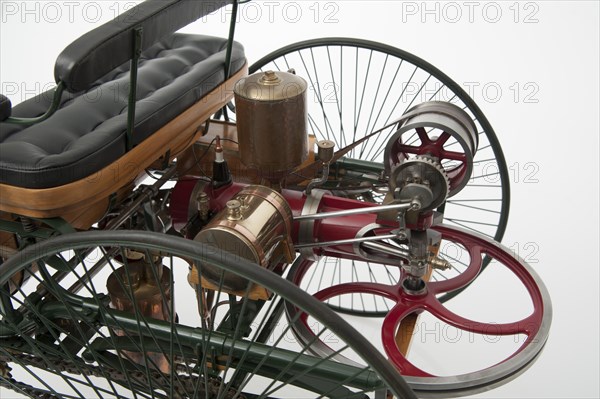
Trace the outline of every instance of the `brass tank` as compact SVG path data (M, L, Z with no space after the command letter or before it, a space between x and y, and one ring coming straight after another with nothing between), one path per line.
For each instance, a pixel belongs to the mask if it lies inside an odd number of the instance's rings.
M129 259L126 266L120 267L111 274L107 281L107 287L112 307L118 310L150 318L166 321L170 321L170 311L172 299L170 286L171 270L162 264L162 259L156 255L151 261L146 260L143 254L131 251L127 253ZM170 371L169 360L162 354L151 352L144 353L124 351L127 359L142 365L146 364L147 359L151 359L151 366L165 373ZM116 330L116 335L122 335L122 331Z
M290 263L294 257L294 250L291 237L292 223L292 211L283 197L277 192L264 186L255 185L244 188L227 203L227 207L215 216L208 225L197 234L193 240L214 246L216 250L224 250L271 270L281 262ZM232 273L222 274L222 270L207 263L200 265L200 274L197 265L194 265L189 281L194 284L201 284L205 288L222 290L231 293L245 293L248 289L248 281ZM260 291L251 287L252 294ZM258 297L265 297L259 293Z
M305 80L292 73L267 71L251 75L238 81L234 88L239 148L241 160L247 167L258 171L260 176L274 187L290 172L304 162L308 155L307 110L306 106L307 84Z

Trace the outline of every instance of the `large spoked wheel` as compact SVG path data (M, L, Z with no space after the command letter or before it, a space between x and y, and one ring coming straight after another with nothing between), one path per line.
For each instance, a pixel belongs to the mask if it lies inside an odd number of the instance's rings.
M312 398L316 397L357 398L374 397L372 392L390 392L399 397L415 397L399 374L361 335L327 307L280 276L234 256L183 238L140 231L100 231L65 235L30 247L0 266L0 360L0 390L8 388L27 396L61 398L257 398ZM295 341L283 313L283 299L312 315L324 333L315 341L330 340L341 345L327 357L316 357L310 350L312 343ZM224 294L220 282L213 291L187 284L191 264L198 276L203 276L203 264L224 274L235 275L248 281L246 295ZM30 276L16 292L8 292L8 279L21 270ZM254 297L257 289L268 293L269 299ZM355 358L352 363L339 363L336 358ZM61 270L66 278L56 279L56 270ZM35 273L30 267L37 264Z
M461 108L474 120L478 135L477 151L472 159L472 173L461 192L451 198L439 208L445 215L445 223L481 233L500 242L504 234L508 217L510 196L507 165L495 132L481 110L463 89L440 70L420 58L402 50L376 42L347 38L323 38L296 43L280 49L262 58L250 67L250 72L294 69L298 75L306 79L309 85L308 102L308 125L311 133L319 139L333 140L339 150L384 127L398 119L408 110L423 102L432 101L450 102ZM329 186L334 194L351 196L369 201L381 201L387 189L387 183L379 178L384 162L384 152L389 141L399 129L396 123L355 147L332 168L333 180ZM404 134L395 146L404 153L421 154L434 145L439 147L438 151L450 154L461 150L461 141L438 134L434 129L418 130ZM387 309L374 307L365 312L359 309L339 309L352 313L382 315ZM351 274L360 273L353 264L342 262L339 267ZM457 169L453 157L442 162L445 169ZM442 302L456 295L459 291L444 295ZM329 264L337 260L323 260Z
M425 292L417 293L403 288L401 275L387 283L363 281L359 282L349 281L333 286L321 286L319 280L335 274L336 270L329 270L325 276L314 277L316 263L299 259L290 272L289 279L321 301L329 301L343 307L352 302L357 303L376 300L386 303L390 310L380 323L380 348L401 372L419 396L444 397L476 393L507 382L528 368L538 356L547 340L551 322L552 310L549 294L537 274L523 261L512 256L509 250L477 234L472 234L463 229L441 225L434 228L443 236L442 247L446 246L455 256L446 259L453 263L464 262L464 271L445 280L427 283ZM294 321L294 331L300 341L312 340L319 331L311 322L311 317L289 303L286 308L289 319ZM494 275L489 285L476 289L477 285L470 287L451 306L440 303L440 295L468 286L480 274L485 254L493 260L487 273ZM328 356L333 349L322 342L318 347L320 356ZM505 292L511 292L511 300L500 299ZM408 320L418 314L418 323ZM499 294L488 287L498 287Z

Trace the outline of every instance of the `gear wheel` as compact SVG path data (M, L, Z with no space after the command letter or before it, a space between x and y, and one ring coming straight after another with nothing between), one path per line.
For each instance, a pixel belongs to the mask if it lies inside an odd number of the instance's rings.
M424 156L418 156L404 161L393 167L389 181L390 188L392 192L397 192L401 199L420 197L422 204L421 210L424 211L434 209L442 205L450 193L450 181L443 167L434 159Z

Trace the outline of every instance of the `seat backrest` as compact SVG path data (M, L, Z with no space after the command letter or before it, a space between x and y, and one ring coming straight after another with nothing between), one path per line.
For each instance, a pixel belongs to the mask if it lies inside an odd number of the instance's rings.
M139 27L143 28L142 45L143 51L165 36L233 2L233 0L146 0L105 24L85 34L66 47L57 59L54 72L56 82L63 82L65 89L70 92L75 93L86 90L97 80L132 58L134 43L134 29Z

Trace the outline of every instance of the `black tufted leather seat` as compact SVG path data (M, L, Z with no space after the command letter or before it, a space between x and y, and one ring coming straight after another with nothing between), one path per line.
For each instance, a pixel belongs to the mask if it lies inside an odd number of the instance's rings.
M87 91L75 95L65 91L59 110L47 120L29 127L0 123L0 183L27 188L45 188L59 186L87 177L113 162L126 152L127 103L129 88L129 62L96 81ZM226 39L200 35L171 34L143 52L139 66L134 145L142 141L199 100L225 80L224 71ZM34 117L42 115L48 108L52 97L51 93L45 93L13 107L12 112L13 117ZM238 71L245 63L243 47L236 42L233 48L231 69L232 73Z

